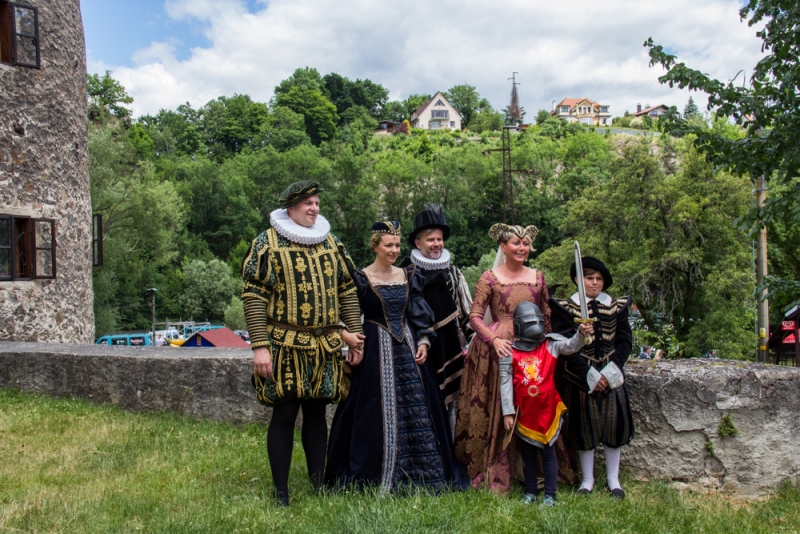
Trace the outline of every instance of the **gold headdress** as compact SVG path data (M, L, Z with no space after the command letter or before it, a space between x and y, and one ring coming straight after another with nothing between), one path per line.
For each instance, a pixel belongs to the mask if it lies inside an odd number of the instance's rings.
M370 248L374 249L381 239L382 235L393 235L400 236L400 224L396 221L379 221L372 224L372 235L370 239Z
M538 229L536 226L532 225L525 227L518 225L509 225L502 223L495 223L490 229L488 234L494 241L499 243L503 240L508 238L509 234L514 235L521 239L528 237L531 243L533 243L538 235Z

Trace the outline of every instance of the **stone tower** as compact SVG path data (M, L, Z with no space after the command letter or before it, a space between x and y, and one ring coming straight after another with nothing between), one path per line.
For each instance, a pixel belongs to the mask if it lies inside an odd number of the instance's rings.
M85 45L79 0L25 0L19 3L0 0L0 340L92 343L94 336L92 273L92 218L89 187Z

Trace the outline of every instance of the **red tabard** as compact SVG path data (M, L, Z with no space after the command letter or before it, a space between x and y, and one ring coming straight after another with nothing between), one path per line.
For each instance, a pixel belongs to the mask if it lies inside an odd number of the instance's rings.
M558 431L561 418L566 409L555 387L554 375L557 359L547 350L547 340L531 351L525 352L513 348L513 368L514 401L519 410L515 431L528 438L546 444L550 443Z

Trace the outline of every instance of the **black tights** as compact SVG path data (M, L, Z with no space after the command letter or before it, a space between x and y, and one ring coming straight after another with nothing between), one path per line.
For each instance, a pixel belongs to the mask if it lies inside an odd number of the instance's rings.
M554 445L546 446L542 448L537 447L528 443L523 440L518 441L522 448L523 468L525 483L525 492L538 496L538 472L537 451L541 452L544 473L545 491L546 496L556 497L556 488L558 472L558 467Z
M308 473L314 488L322 487L327 443L327 430L326 409L327 401L314 399L288 401L274 406L267 436L267 450L274 483L279 497L288 498L288 482L292 453L295 423L301 405L303 410L302 442L307 461Z

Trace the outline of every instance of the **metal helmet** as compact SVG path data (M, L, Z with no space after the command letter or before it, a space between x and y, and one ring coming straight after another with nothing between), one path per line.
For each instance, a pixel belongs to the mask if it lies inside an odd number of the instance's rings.
M512 346L518 350L523 351L530 351L534 349L545 340L546 330L545 323L545 319L539 307L533 303L528 301L524 301L516 307L513 320L514 332L514 341Z

